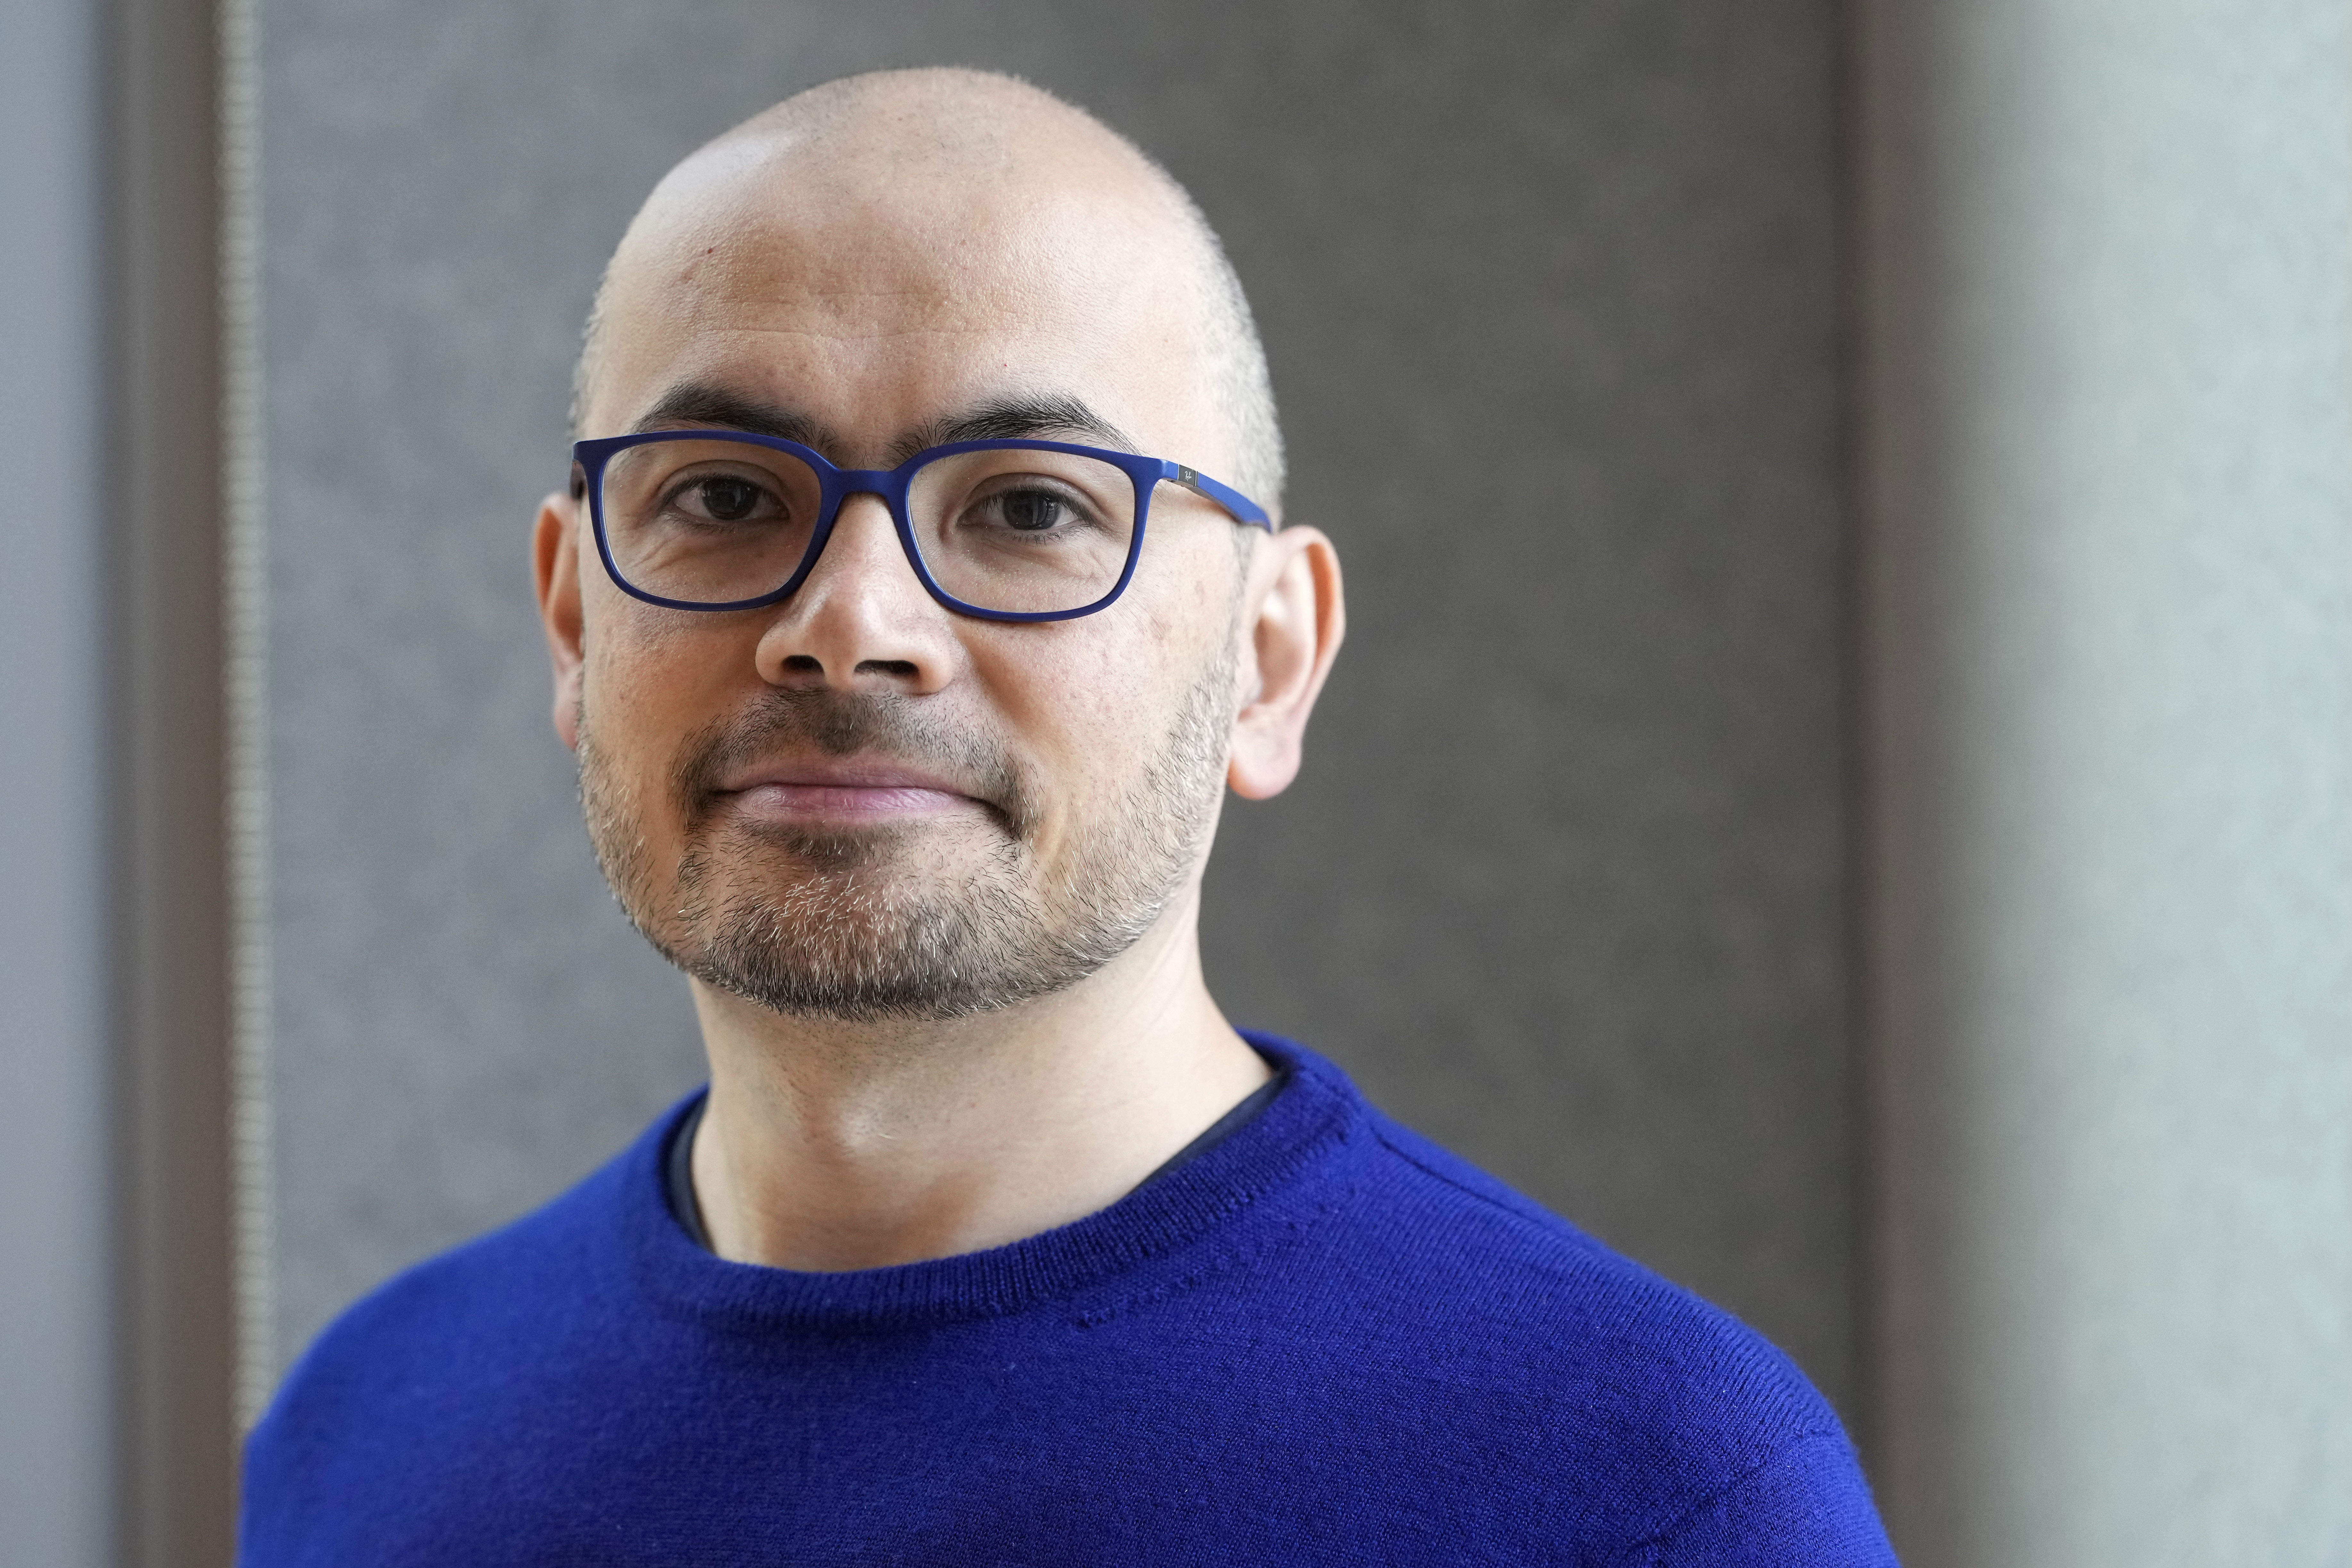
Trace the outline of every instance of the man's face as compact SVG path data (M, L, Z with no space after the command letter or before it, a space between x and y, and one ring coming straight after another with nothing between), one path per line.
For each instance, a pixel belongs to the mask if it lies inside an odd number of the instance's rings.
M579 652L575 721L584 806L602 864L633 921L673 960L708 983L785 1012L845 1018L959 1016L1069 986L1128 948L1190 887L1215 819L1233 717L1241 564L1235 525L1209 502L1161 485L1135 582L1109 610L1067 622L1003 625L947 612L917 582L878 498L851 497L814 574L782 605L723 614L666 610L625 597L604 574L575 520L548 614L575 616ZM1089 171L1076 153L1048 182L1016 168L982 183L837 157L824 168L754 173L722 166L671 182L615 270L586 433L782 419L842 468L887 468L977 416L996 417L995 433L1118 445L1070 418L1080 410L1145 453L1228 474L1231 439L1206 396L1185 253L1167 213L1119 167Z

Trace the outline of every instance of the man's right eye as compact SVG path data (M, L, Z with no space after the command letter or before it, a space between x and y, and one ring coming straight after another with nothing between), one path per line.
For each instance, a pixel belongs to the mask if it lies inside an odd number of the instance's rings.
M690 483L678 497L688 513L699 519L719 522L739 522L751 518L759 510L763 494L761 487L743 478L730 476L713 476Z

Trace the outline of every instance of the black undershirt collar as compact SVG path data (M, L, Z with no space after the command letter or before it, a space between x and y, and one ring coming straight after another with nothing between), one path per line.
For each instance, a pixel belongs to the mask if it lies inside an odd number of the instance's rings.
M671 1137L663 1160L667 1204L677 1221L697 1245L707 1251L713 1250L694 1187L691 1168L691 1145L707 1105L707 1091L686 1115ZM1275 1076L1248 1095L1137 1184L1139 1188L1162 1177L1203 1154L1247 1125L1274 1100L1288 1081L1288 1074L1277 1068Z

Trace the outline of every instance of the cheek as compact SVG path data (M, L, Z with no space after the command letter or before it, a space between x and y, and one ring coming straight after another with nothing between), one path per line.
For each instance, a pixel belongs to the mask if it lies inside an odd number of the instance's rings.
M1132 637L1104 635L1113 628L1080 622L1018 629L973 667L1007 730L1042 774L1041 783L1055 798L1090 794L1089 782L1115 773L1114 761L1128 749L1127 736L1150 701L1148 687L1154 663Z
M665 611L624 600L591 619L585 644L583 707L600 745L615 757L659 749L664 763L677 738L708 721L724 700L730 668L752 667L750 648L733 646L746 639L719 625L696 625L688 612Z
M975 672L993 688L994 705L1034 760L1047 791L1049 820L1124 795L1141 769L1162 753L1202 670L1216 658L1230 631L1232 583L1204 569L1163 582L1151 593L1140 580L1109 612L1055 626L1012 628L1018 633L1047 632L1045 637L994 639L987 657L975 660Z
M1230 650L1239 577L1236 563L1227 536L1204 531L1187 539L1190 550L1181 560L1163 560L1164 571L1135 607L1135 640L1141 658L1150 665L1149 678L1159 712L1171 723L1205 669Z

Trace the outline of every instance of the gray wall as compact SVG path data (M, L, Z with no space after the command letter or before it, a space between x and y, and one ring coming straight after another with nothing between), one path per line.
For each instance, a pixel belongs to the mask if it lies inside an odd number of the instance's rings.
M683 986L624 927L592 868L554 737L523 552L534 499L564 473L565 374L597 268L650 183L697 142L801 85L870 65L951 61L1012 68L1095 109L1170 163L1223 231L1262 316L1296 458L1291 512L1336 534L1349 568L1354 629L1294 793L1229 813L1208 900L1211 977L1236 1018L1297 1033L1339 1059L1391 1110L1771 1332L1841 1401L1857 1394L1854 1053L1848 1008L1845 550L1841 512L1837 8L1830 0L1426 4L869 4L849 6L278 0L265 8L266 267L272 546L277 1122L281 1354L388 1270L533 1205L591 1167L698 1073Z
M2341 1566L2352 1560L2352 4L2218 0L1874 0L1866 6L1867 418L1874 1052L1882 1184L1881 1487L1914 1568Z
M11 217L0 226L0 474L46 476L29 490L17 485L0 525L0 1562L97 1568L109 1546L108 1206L102 807L102 514L94 493L89 434L99 421L102 352L95 283L100 242L97 14L84 0L16 0L0 26L0 180Z

